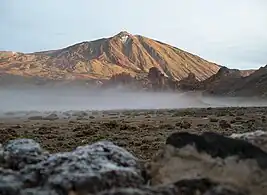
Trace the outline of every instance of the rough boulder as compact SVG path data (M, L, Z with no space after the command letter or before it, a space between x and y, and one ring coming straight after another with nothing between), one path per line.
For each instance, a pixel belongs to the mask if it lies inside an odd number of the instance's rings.
M256 141L258 137L263 137L263 131L252 134L235 134L228 137L209 132L198 135L182 132L170 134L164 146L146 166L131 153L109 141L102 141L79 147L70 152L57 153L51 154L41 148L38 143L30 139L21 139L11 140L4 146L0 145L0 195L6 195L130 195L191 195L195 194L202 195L266 195L267 175L267 153L261 148L260 143Z
M267 194L265 187L267 184L267 153L263 150L252 143L252 140L237 139L210 132L206 132L200 135L192 134L185 132L178 132L170 135L166 140L166 144L154 157L148 167L151 178L151 183L154 185L163 184L167 185L176 181L197 178L209 178L211 181L220 183L222 185L230 186L235 188L242 189L240 192L250 194ZM255 142L255 135L253 139ZM234 137L238 137L236 134Z

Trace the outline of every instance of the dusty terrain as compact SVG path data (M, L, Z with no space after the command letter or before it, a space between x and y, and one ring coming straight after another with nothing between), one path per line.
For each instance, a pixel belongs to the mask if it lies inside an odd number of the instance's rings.
M38 112L23 112L17 113L7 112L0 118L0 143L4 143L9 140L20 137L32 138L42 144L42 146L50 151L68 151L80 145L91 143L101 140L109 140L131 151L139 157L145 160L150 158L165 142L167 136L176 131L184 131L198 133L209 131L218 132L227 135L234 133L260 130L267 131L267 120L266 122L267 107L240 107L238 108L211 108L171 109L149 110L130 110L96 111L68 111L55 113L46 112L46 114Z
M170 194L222 194L221 191L225 191L227 195L239 195L260 194L265 195L267 172L267 150L266 127L267 101L250 98L218 98L203 96L196 92L186 93L136 92L124 89L94 90L88 91L70 87L65 89L60 88L38 89L1 89L0 94L0 194L20 195L39 194L71 195L108 194L132 194L137 190L141 194ZM253 134L238 134L252 132Z

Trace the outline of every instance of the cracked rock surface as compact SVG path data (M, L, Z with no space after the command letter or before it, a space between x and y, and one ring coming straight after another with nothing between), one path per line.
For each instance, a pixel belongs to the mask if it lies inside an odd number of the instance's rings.
M259 194L263 195L267 194L266 188L267 184L267 153L263 150L252 143L257 139L254 135L253 140L237 139L232 138L233 136L228 137L218 134L210 132L205 132L199 135L187 133L188 132L178 132L170 135L166 140L166 144L153 158L148 169L151 177L151 183L154 185L165 184L163 185L171 184L177 181L195 178L208 178L212 181L222 184L220 187L216 187L217 190L212 190L212 194L218 194L228 191L221 186L228 184L239 188L246 191L246 193ZM219 193L217 189L223 189Z
M2 149L1 161L3 166L0 170L0 194L67 194L72 190L83 192L93 193L113 187L136 187L142 185L144 182L142 175L141 163L132 154L108 141L98 142L91 145L80 146L71 152L49 154L42 150L39 144L32 140L26 139L10 140Z
M63 152L51 154L42 149L38 143L30 139L19 139L11 140L4 145L0 145L0 195L91 195L93 194L102 195L191 195L195 194L202 195L233 195L266 194L266 190L261 191L266 185L267 178L266 169L266 159L267 154L261 149L245 140L233 138L211 133L204 133L200 135L185 133L173 133L168 137L165 147L157 153L145 169L142 162L129 152L123 148L116 145L108 141L101 141L88 145L80 146L70 152ZM254 135L253 140L256 139Z
M43 160L47 157L48 153L43 150L40 145L33 140L29 139L15 139L17 140L12 140L8 142L8 144L4 146L1 153L2 163L8 168L15 169L13 170L18 170L26 166L31 164L35 164L42 161Z

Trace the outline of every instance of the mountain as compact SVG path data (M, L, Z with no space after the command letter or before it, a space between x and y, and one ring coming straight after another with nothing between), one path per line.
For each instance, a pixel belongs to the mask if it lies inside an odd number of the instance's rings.
M205 90L205 93L207 93L215 95L221 95L229 92L238 81L243 77L241 71L236 69L230 69L226 67L222 67L217 73L213 75L209 78L203 81L201 81L199 85L201 90Z
M267 65L257 70L252 70L242 71L235 69L229 69L223 66L216 74L205 80L200 82L201 89L205 91L206 94L220 95L231 96L240 96L244 97L251 96L267 96Z
M193 73L197 80L203 80L208 78L214 74L219 70L220 66L214 63L205 60L197 56L172 46L143 36L131 34L123 31L114 36L109 38L105 38L93 41L79 43L62 49L38 52L34 53L0 52L0 73L30 77L36 77L59 80L62 79L70 80L85 79L108 79L117 74L126 73L135 76L145 73L148 73L150 68L155 67L159 69L163 75L174 80L180 80L188 76L189 73Z
M264 67L262 67L248 76L243 78L239 79L234 86L228 93L229 95L240 96L256 96L267 97L267 65Z

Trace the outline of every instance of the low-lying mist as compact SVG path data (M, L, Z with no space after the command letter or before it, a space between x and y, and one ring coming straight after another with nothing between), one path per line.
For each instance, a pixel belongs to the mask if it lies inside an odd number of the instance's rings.
M211 107L225 107L248 106L267 106L267 101L260 101L256 99L248 98L234 98L204 97L198 92L183 93L181 92L140 92L119 88L101 90L84 88L68 87L70 88L60 88L20 89L0 89L0 112L17 111L57 111L80 110L106 110L129 109L165 109Z

